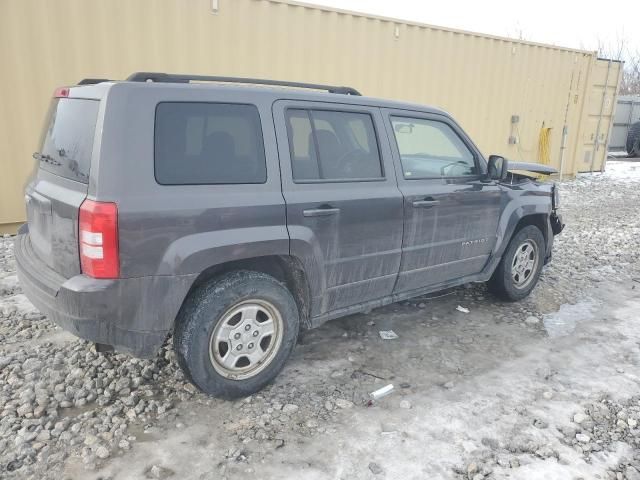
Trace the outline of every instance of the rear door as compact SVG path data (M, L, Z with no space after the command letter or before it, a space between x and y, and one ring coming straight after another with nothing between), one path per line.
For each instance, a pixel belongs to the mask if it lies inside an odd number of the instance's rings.
M402 232L402 196L397 186L391 154L379 109L360 106L312 102L283 101L276 102L274 109L282 174L282 184L287 210L287 224L291 240L291 254L301 259L310 275L312 298L312 316L390 295L396 280L401 256Z
M90 168L100 101L93 99L60 97L53 99L43 131L39 149L33 156L37 163L35 175L26 188L25 197L30 244L33 251L46 265L67 278L80 273L80 264L77 239L78 235L78 210L87 194Z
M401 267L395 291L402 292L440 284L478 273L483 269L495 244L501 205L502 191L495 182L487 182L483 176L486 166L480 154L459 127L446 116L403 111L385 110L385 118L395 156L399 187L404 196L404 232Z

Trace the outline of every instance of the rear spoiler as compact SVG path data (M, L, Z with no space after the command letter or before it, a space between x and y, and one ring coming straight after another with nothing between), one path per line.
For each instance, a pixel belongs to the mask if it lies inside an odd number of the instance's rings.
M508 161L508 170L511 171L515 170L520 171L525 171L547 175L549 175L558 173L556 169L547 165L540 164L536 163L522 162L516 162Z

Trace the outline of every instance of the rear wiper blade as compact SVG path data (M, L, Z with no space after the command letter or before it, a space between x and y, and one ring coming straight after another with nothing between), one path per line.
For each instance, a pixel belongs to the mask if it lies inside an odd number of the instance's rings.
M58 166L62 164L49 155L40 153L41 152L34 152L32 156L36 160Z

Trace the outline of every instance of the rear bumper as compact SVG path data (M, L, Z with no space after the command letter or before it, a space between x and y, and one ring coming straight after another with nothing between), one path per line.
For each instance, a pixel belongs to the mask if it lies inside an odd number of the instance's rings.
M18 276L23 292L35 306L59 326L79 337L93 342L111 345L117 350L126 352L139 357L152 357L164 341L172 326L179 309L196 275L172 276L154 276L109 280L93 279L82 274L66 279L51 269L38 258L31 248L29 234L21 234L16 237L14 249Z

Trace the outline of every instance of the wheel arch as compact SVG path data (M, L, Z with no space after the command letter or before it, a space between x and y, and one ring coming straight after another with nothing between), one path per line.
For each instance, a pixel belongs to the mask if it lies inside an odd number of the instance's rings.
M300 325L304 328L310 328L311 294L307 277L301 261L295 257L286 255L268 255L230 261L210 266L204 270L197 276L183 300L182 305L197 288L209 281L230 272L243 270L260 272L271 276L284 284L294 297L300 316Z
M551 191L547 192L538 192L527 192L510 199L502 213L498 226L497 237L497 241L492 255L495 259L499 259L504 253L514 235L520 230L526 226L533 225L540 229L545 239L546 246L550 245L549 218L552 209L551 200Z
M521 218L515 226L514 229L509 238L509 242L519 231L528 226L534 226L538 228L541 232L544 238L545 242L545 248L549 241L548 222L548 215L543 213L534 213L525 216Z
M542 233L545 243L545 257L549 256L553 240L549 219L551 214L551 192L534 195L519 195L509 201L501 216L498 226L497 239L490 261L484 270L484 274L487 279L491 277L497 268L513 237L523 228L530 225L536 226Z

